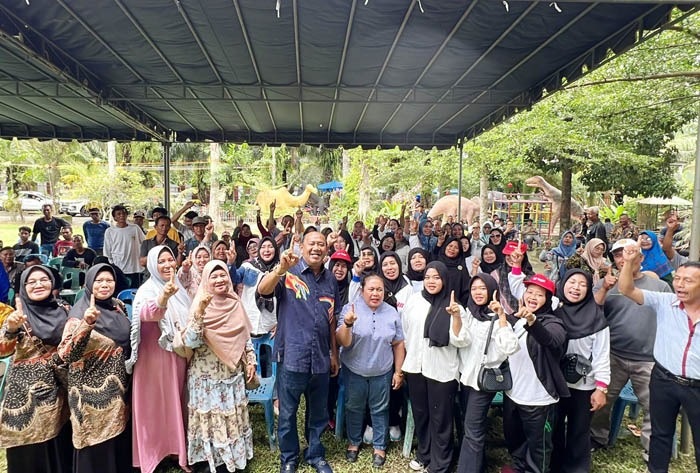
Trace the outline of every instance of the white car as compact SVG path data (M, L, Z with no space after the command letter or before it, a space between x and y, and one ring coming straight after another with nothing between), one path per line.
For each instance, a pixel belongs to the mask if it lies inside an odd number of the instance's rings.
M48 204L53 205L53 200L49 197L39 192L31 191L18 191L18 197L21 203L21 208L23 212L41 212L43 205ZM5 209L6 207L5 202L9 196L4 192L0 197L0 208Z
M79 199L77 200L71 200L61 201L59 208L59 212L62 214L67 214L73 216L79 215L85 217L89 216L88 207L88 203L89 203L87 199Z

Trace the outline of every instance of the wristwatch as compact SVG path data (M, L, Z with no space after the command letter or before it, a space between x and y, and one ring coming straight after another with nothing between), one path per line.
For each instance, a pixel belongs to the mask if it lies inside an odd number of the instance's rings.
M604 394L608 394L608 389L607 387L597 386L596 385L596 389L600 391Z

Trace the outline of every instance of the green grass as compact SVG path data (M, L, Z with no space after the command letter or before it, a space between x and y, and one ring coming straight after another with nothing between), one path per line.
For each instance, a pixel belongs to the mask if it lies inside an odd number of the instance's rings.
M595 452L593 456L593 473L645 473L646 467L641 456L641 446L638 438L634 437L623 428L615 448ZM252 473L275 473L279 471L279 459L277 451L270 451L267 437L264 427L264 411L260 405L252 405L250 411L253 424L255 456L249 463L245 471ZM372 471L371 461L372 451L371 446L363 446L357 463L351 464L344 460L345 441L336 439L329 431L323 435L323 442L327 450L327 458L335 473L362 473ZM501 418L494 414L489 436L487 455L489 467L488 473L498 473L502 465L508 464L509 456L503 444ZM389 473L410 472L407 461L401 454L402 443L392 443L387 452L387 461L382 471ZM694 455L681 455L671 463L669 473L686 473L697 472L694 461ZM156 472L161 473L178 473L183 471L174 466L163 465ZM303 463L298 471L305 473L312 473L316 470ZM303 418L303 406L299 415L299 431L302 438L303 428L300 422ZM627 425L629 419L625 418L622 425ZM302 439L302 450L305 445Z

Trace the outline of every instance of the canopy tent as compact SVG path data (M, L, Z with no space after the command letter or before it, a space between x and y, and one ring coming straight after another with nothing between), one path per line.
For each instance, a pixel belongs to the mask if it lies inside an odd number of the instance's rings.
M335 181L331 181L318 185L317 188L318 190L323 191L332 191L336 190L343 189L343 185L341 182L337 181L333 180Z
M600 2L496 0L225 0L70 1L64 0L4 0L0 5L0 137L182 141L226 141L275 144L308 144L418 147L448 147L479 134L599 65L610 53L622 53L668 22L673 5L663 1L604 0ZM697 4L683 6L687 15L697 11Z
M693 202L687 200L679 197L673 196L675 197L667 198L651 197L642 199L637 202L638 204L654 206L669 206L673 207L692 206Z

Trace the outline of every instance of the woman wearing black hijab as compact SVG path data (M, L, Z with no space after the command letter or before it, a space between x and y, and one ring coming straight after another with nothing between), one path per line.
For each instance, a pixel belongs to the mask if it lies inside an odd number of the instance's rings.
M0 330L0 357L15 355L6 374L5 388L6 392L0 413L0 445L6 449L8 473L40 472L45 473L70 473L73 453L68 422L68 406L65 387L59 384L54 371L54 359L68 315L66 308L59 304L52 294L54 279L52 272L46 267L38 265L27 269L20 275L20 284L16 310L8 316Z
M448 268L440 261L428 263L424 276L424 289L410 297L404 309L402 320L405 338L406 356L402 369L406 376L418 443L415 459L408 466L416 472L427 467L431 473L443 473L449 470L453 449L453 404L458 385L459 373L458 349L469 345L471 337L467 328L465 311L456 301L456 297L447 284L449 276Z
M507 448L513 460L513 470L521 472L548 473L552 449L552 429L556 414L556 405L560 398L569 397L569 391L559 363L565 347L566 331L561 319L552 314L552 297L555 291L555 284L543 275L536 274L524 280L525 290L519 310L508 318L518 339L519 350L508 357L512 378L512 389L505 392L503 407L503 430Z
M591 361L592 369L590 373L576 382L567 382L571 396L560 400L557 407L557 417L554 429L554 452L552 458L552 471L567 473L589 472L591 468L591 445L589 433L593 412L605 406L607 386L610 380L610 335L607 320L604 315L603 307L597 304L593 296L593 285L591 273L578 269L570 269L558 283L557 296L562 303L555 313L562 321L567 332L566 355L574 354Z
M430 253L421 247L411 248L408 254L408 267L406 273L414 292L420 292L423 288L423 280L426 267L430 260Z
M489 243L483 246L481 250L481 259L474 259L472 263L472 269L475 274L480 273L491 274L493 271L498 269L503 263L503 257L502 255L495 246Z
M465 256L462 250L462 246L458 238L451 238L447 239L440 249L437 260L441 262L447 267L448 273L448 278L447 283L448 287L448 291L454 290L456 298L462 306L466 306L469 296L469 284L470 278L468 269L465 263Z
M461 371L460 376L461 405L464 413L464 431L459 458L458 473L482 473L485 469L485 443L488 424L487 417L491 403L496 393L480 391L477 381L481 364L488 368L498 368L507 358L518 350L518 340L508 322L504 311L498 302L498 284L489 274L479 273L472 278L470 284L470 296L467 306L467 322L473 342L467 347L459 350ZM484 356L487 340L489 342L485 360Z
M503 250L505 247L507 242L503 231L499 228L494 228L489 235L489 243L497 249L497 253L503 255Z
M379 263L378 274L384 282L385 292L385 296L384 301L396 309L401 313L409 296L413 293L412 289L407 278L403 273L402 266L399 256L394 251L387 251L382 254Z
M73 469L77 473L118 473L131 471L131 439L127 428L128 414L126 389L129 384L124 362L130 353L130 323L122 303L114 298L115 288L115 271L109 264L98 264L90 268L86 274L85 294L71 310L58 351L61 358L69 364L68 387L75 452Z

